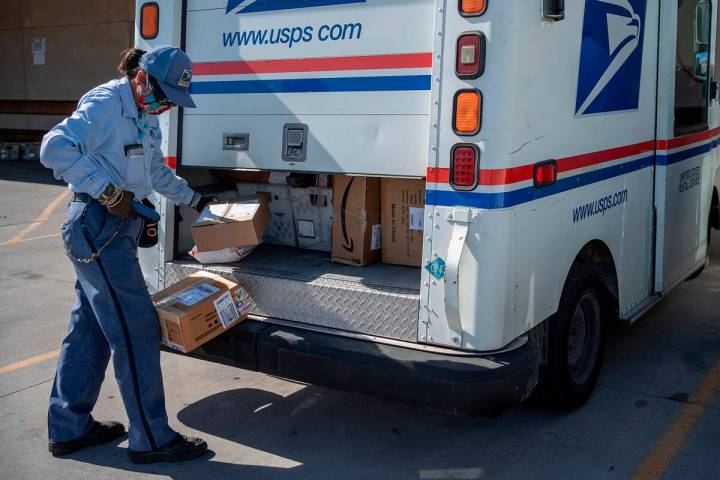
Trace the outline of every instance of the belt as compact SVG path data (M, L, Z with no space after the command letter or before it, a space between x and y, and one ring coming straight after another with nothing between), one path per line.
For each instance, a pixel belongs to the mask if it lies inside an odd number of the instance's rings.
M79 202L89 204L96 201L97 200L90 195L86 193L74 193L72 200L72 202Z

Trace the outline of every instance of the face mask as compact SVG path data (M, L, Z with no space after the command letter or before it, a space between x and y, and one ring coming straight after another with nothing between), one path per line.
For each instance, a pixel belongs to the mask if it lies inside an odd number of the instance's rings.
M143 111L144 112L151 115L159 115L171 109L174 105L164 94L155 80L150 77L150 75L146 75L146 79L145 92L139 96L139 102Z

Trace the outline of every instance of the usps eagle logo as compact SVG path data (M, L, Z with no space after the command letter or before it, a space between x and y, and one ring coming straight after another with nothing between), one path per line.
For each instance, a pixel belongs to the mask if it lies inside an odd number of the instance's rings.
M228 0L226 8L226 14L241 14L293 9L340 5L360 3L366 3L366 0Z
M180 79L178 83L178 87L183 88L188 88L190 85L192 78L192 71L188 69L184 69Z
M576 115L581 116L635 110L639 108L640 86L642 68L644 25L647 0L586 0L577 95L576 102Z

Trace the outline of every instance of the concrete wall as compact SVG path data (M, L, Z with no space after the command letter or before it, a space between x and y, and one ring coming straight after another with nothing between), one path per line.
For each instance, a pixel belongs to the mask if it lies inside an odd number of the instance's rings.
M115 67L119 61L119 52L132 45L134 34L134 0L0 0L0 94L0 105L3 100L22 100L37 101L56 100L75 101L88 90L117 76ZM44 129L56 123L58 116L29 115L0 109L0 129ZM32 38L46 38L45 65L35 65L32 50Z

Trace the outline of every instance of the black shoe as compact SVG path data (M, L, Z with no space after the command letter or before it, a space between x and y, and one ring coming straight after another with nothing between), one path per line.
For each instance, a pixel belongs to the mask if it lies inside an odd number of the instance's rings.
M189 460L202 456L209 450L206 442L198 438L188 437L178 434L175 438L163 446L155 450L144 452L136 452L128 449L128 457L130 462L138 464L143 464L159 462L166 462L171 463Z
M95 421L89 433L83 437L78 439L64 442L57 442L49 441L48 446L49 452L56 457L67 455L80 450L86 447L98 445L110 442L125 435L125 428L120 422L101 422Z

